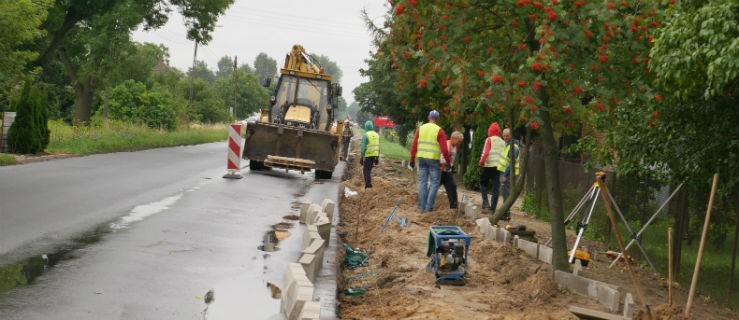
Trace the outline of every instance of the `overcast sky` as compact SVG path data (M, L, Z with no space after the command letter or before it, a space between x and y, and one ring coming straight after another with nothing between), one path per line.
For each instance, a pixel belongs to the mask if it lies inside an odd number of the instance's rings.
M266 1L236 0L220 19L213 34L213 40L206 46L198 46L197 60L205 61L211 70L216 70L218 60L225 55L237 57L239 65L246 63L252 66L256 56L262 51L276 60L279 68L283 65L285 56L294 44L302 44L309 53L326 56L337 64L343 73L341 84L344 88L344 97L349 104L354 100L353 89L366 80L359 75L359 68L366 68L365 60L372 49L371 36L361 17L361 10L365 9L378 26L383 24L387 0L274 0ZM134 32L134 41L162 44L169 48L171 65L185 72L192 64L194 43L186 39L186 33L181 16L172 14L167 25L157 30L146 32Z

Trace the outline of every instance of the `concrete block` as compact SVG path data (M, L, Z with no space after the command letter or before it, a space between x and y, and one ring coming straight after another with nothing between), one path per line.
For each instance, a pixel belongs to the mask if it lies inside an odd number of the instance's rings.
M332 225L328 219L329 218L322 218L317 221L315 225L317 227L318 233L323 240L328 241L329 241L331 232Z
M575 315L580 319L591 319L614 320L629 320L632 318L625 318L618 315L606 313L601 311L584 308L575 306L571 306L568 311Z
M320 320L320 315L321 303L318 301L307 301L303 306L300 316L297 318L300 320Z
M572 274L575 275L579 275L579 274L582 270L582 266L581 261L580 259L576 259L573 265L573 269Z
M477 218L481 211L480 207L474 204L467 204L465 210L465 216L471 218Z
M306 224L306 220L308 212L308 210L311 204L310 202L305 202L307 203L302 203L301 206L299 218L300 223L305 224Z
M319 233L318 234L318 229L316 225L307 225L304 231L302 240L301 249L301 250L307 248L310 244L313 238L314 239L321 239L321 237Z
M528 255L535 258L539 258L537 256L539 250L538 249L539 244L537 243L522 239L518 239L516 247L517 248L521 250Z
M335 206L335 202L332 200L328 199L324 199L321 205L323 213L324 211L331 222L332 221L333 221Z
M512 235L509 231L504 229L503 235L503 239L502 243L505 245L509 245L512 240Z
M490 222L488 218L479 218L481 219L476 219L475 222L478 227L482 229L485 225L490 226Z
M314 266L310 269L313 273L308 277L314 279L315 279L322 267L323 263L323 259L325 251L325 248L328 242L320 239L314 239L308 247L301 251L302 254L310 254L315 255L315 261L313 262Z
M606 283L589 279L558 270L555 273L555 283L572 291L578 294L595 299L601 304L606 307L612 312L617 312L620 304L620 294L617 287Z
M633 297L631 293L626 293L624 301L623 316L626 318L631 319L634 317L636 305L634 301Z
M517 245L519 239L520 239L518 235L514 235L513 238L511 245L512 248L516 248L518 247L518 243Z
M326 213L322 211L319 212L313 216L309 215L309 220L308 218L307 224L315 224L320 220L326 220L330 222Z
M305 224L312 224L312 222L316 221L316 216L323 212L321 208L318 204L314 204L312 203L309 207L306 215Z
M494 233L496 229L492 226L486 226L483 233L485 238L488 239L494 240L495 239L495 235Z
M296 319L300 312L305 301L312 300L313 290L313 285L307 277L300 263L290 263L283 278L283 293L280 306L280 312L287 316L289 318Z
M316 271L317 263L318 265L316 255L303 253L298 261L301 265L307 277L311 282L315 282L315 276L317 273Z
M538 259L543 262L551 264L552 262L553 251L552 248L544 245L538 245Z

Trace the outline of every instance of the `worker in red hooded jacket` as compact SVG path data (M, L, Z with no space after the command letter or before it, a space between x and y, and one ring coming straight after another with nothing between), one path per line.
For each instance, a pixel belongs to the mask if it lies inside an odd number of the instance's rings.
M505 142L500 136L500 129L497 122L493 122L488 129L488 136L485 141L484 147L478 164L478 168L480 175L480 190L482 197L482 208L494 212L497 206L499 195L499 183L500 173L497 169L500 157L503 157L503 152L506 146ZM487 185L491 185L492 198L488 201Z

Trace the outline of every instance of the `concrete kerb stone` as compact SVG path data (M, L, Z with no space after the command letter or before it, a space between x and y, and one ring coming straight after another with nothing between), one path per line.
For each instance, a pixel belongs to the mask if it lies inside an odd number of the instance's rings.
M315 282L315 278L316 270L315 270L317 263L316 255L313 254L303 253L298 261L301 265L307 277L311 282Z
M304 305L298 319L303 320L319 320L320 316L321 303L318 301L307 301Z
M288 319L296 319L302 309L305 301L311 301L313 294L313 285L306 275L300 263L290 263L283 277L283 294L281 300L280 311L288 317Z
M316 225L307 225L305 230L304 231L301 247L301 250L307 248L310 244L313 238L321 239L321 237L319 233L318 234L318 229Z
M466 207L464 211L466 217L474 219L475 218L480 214L481 210L478 206L474 204L469 203L465 205Z
M556 270L554 276L555 283L572 291L578 294L595 299L601 304L608 308L610 312L614 313L619 310L620 300L620 294L618 288L606 283L586 278L561 271Z
M316 223L315 225L317 228L318 233L323 240L328 241L329 241L330 237L332 224L331 224L330 220L326 217L321 217Z
M480 219L476 219L475 222L479 229L480 233L484 236L487 234L488 230L491 226L488 218L481 218Z
M306 215L305 224L314 224L317 219L316 217L320 214L325 214L321 208L318 204L314 204L312 203L309 207Z
M625 318L631 319L634 317L636 305L634 301L633 297L631 293L626 293L624 301L623 314Z
M299 218L299 222L302 224L306 224L306 220L309 208L312 203L310 202L306 202L301 204L300 214Z
M302 254L311 254L315 255L315 259L311 263L306 270L309 270L313 273L309 275L309 278L314 279L318 274L322 266L324 254L324 250L328 242L321 239L313 239L310 245L306 248L301 251ZM308 273L308 271L305 272Z
M325 212L330 222L333 222L335 207L335 202L332 200L328 199L324 199L321 205L322 211Z
M539 244L538 247L538 259L543 262L551 264L552 262L553 251L552 248L544 245Z

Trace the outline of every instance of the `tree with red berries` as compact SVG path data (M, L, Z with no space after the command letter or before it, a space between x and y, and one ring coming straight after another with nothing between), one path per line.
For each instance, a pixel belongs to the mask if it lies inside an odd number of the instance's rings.
M554 253L553 263L556 269L567 269L563 212L559 184L558 159L555 135L571 132L596 118L607 119L615 109L630 102L634 96L654 96L648 85L652 78L647 66L652 34L662 23L660 4L635 0L614 1L502 0L496 1L468 0L438 1L395 1L376 52L370 61L376 65L387 66L386 71L393 73L393 90L399 105L393 107L406 114L414 115L420 120L429 109L442 109L442 124L485 128L494 120L513 128L524 126L539 135L544 154ZM513 195L490 219L496 222L515 199Z

